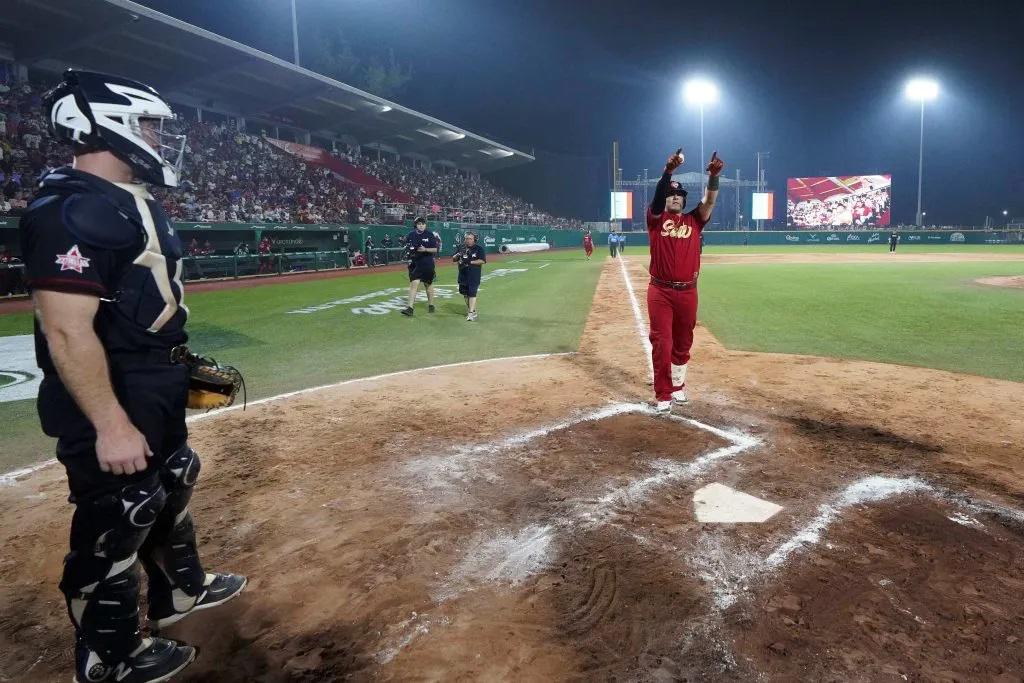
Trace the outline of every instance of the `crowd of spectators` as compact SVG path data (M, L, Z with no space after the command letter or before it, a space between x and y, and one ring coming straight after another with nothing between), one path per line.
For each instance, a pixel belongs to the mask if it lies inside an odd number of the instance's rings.
M360 155L350 151L342 156L349 162L404 193L415 197L415 205L405 208L405 213L432 216L458 222L533 224L547 224L557 228L580 229L584 226L582 221L556 217L538 209L532 204L509 194L477 175L466 174L440 166L435 170L386 157L377 158L373 153ZM393 213L389 217L386 198L373 218L378 220L396 217Z
M565 228L582 226L578 221L555 218L477 177L456 172L436 172L391 160L378 160L352 153L346 156L355 165L389 185L417 198L414 205L396 206L383 188L368 189L339 179L328 169L313 165L272 145L264 136L237 130L229 123L182 122L181 129L187 136L182 182L178 189L153 189L173 221L312 224L321 223L393 223L420 213L450 220L473 222L548 223ZM18 214L28 206L41 174L70 162L70 150L50 138L42 110L42 96L49 85L29 82L15 83L0 70L0 215Z

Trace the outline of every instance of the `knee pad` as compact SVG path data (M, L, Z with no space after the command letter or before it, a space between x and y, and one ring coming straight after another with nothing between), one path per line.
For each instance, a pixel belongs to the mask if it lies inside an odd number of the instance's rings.
M155 555L159 557L159 564L164 567L168 581L173 587L182 589L187 595L197 595L201 591L205 575L199 562L193 522L188 507L201 466L199 455L185 443L165 460L161 475L168 493L166 505L167 525L161 519L158 537L153 539L158 548Z
M176 516L183 514L188 505L201 468L201 462L197 453L186 444L176 450L165 462L161 472L161 477L168 494L167 506L173 511Z
M60 589L65 595L69 614L79 633L93 649L105 656L123 655L122 649L138 640L138 606L139 582L136 570L137 553L164 507L167 495L156 473L143 481L130 484L116 493L77 503L71 531L71 551L66 558Z
M71 530L71 552L65 561L73 569L81 564L83 570L92 565L97 569L109 564L108 569L101 571L70 572L74 575L82 574L79 587L103 580L110 574L120 573L111 565L132 564L138 550L166 504L167 494L158 476L154 475L142 481L129 484L116 493L77 503ZM69 578L66 570L65 579Z

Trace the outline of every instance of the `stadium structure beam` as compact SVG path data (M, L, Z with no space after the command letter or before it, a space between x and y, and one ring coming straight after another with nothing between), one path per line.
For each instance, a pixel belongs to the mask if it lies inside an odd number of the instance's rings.
M191 87L206 80L216 78L235 71L252 61L248 58L240 58L231 61L220 67L212 69L198 70L187 74L183 74L179 77L170 79L161 84L161 89L169 92L176 91Z
M133 19L127 18L119 22L114 22L100 29L90 31L84 26L79 30L53 34L49 38L41 40L35 37L26 49L19 49L15 56L18 61L33 64L44 59L55 59L68 52L85 46L94 47L99 39L118 33L125 27L133 23Z

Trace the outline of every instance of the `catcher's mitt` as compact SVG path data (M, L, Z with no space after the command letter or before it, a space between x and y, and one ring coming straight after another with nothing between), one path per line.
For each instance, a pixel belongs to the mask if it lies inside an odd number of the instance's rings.
M187 348L178 347L172 357L178 362L185 364L190 370L187 407L191 409L203 409L208 410L232 405L240 388L244 391L244 380L240 372L232 366L220 365L213 359L199 356L190 352Z

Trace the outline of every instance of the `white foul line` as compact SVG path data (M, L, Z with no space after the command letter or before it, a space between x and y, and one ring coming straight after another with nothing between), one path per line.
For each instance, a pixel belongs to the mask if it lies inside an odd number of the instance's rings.
M300 395L353 384L370 382L423 372L442 370L470 365L507 361L540 359L544 358L574 355L575 352L561 352L475 360L420 368L416 368L368 377L355 378L338 382L298 390L256 400L246 405L258 405ZM242 409L244 406L235 405L206 413L193 415L185 420L189 423L205 419L228 412Z
M637 298L625 265L625 260L620 258L619 263L623 279L625 283L630 300L637 332L646 353L646 357L649 373L648 377L653 377L653 372L652 347L645 327Z
M470 365L507 361L539 359L574 355L576 352L562 352L560 353L536 354L530 355L485 359L411 369L362 378L356 378L280 394L253 401L247 405L257 405L312 392L359 383L369 382L422 372L426 372ZM0 486L14 484L18 479L57 463L57 459L51 459L41 463L0 474ZM242 406L235 405L229 407L187 417L186 424L218 416L242 408Z

